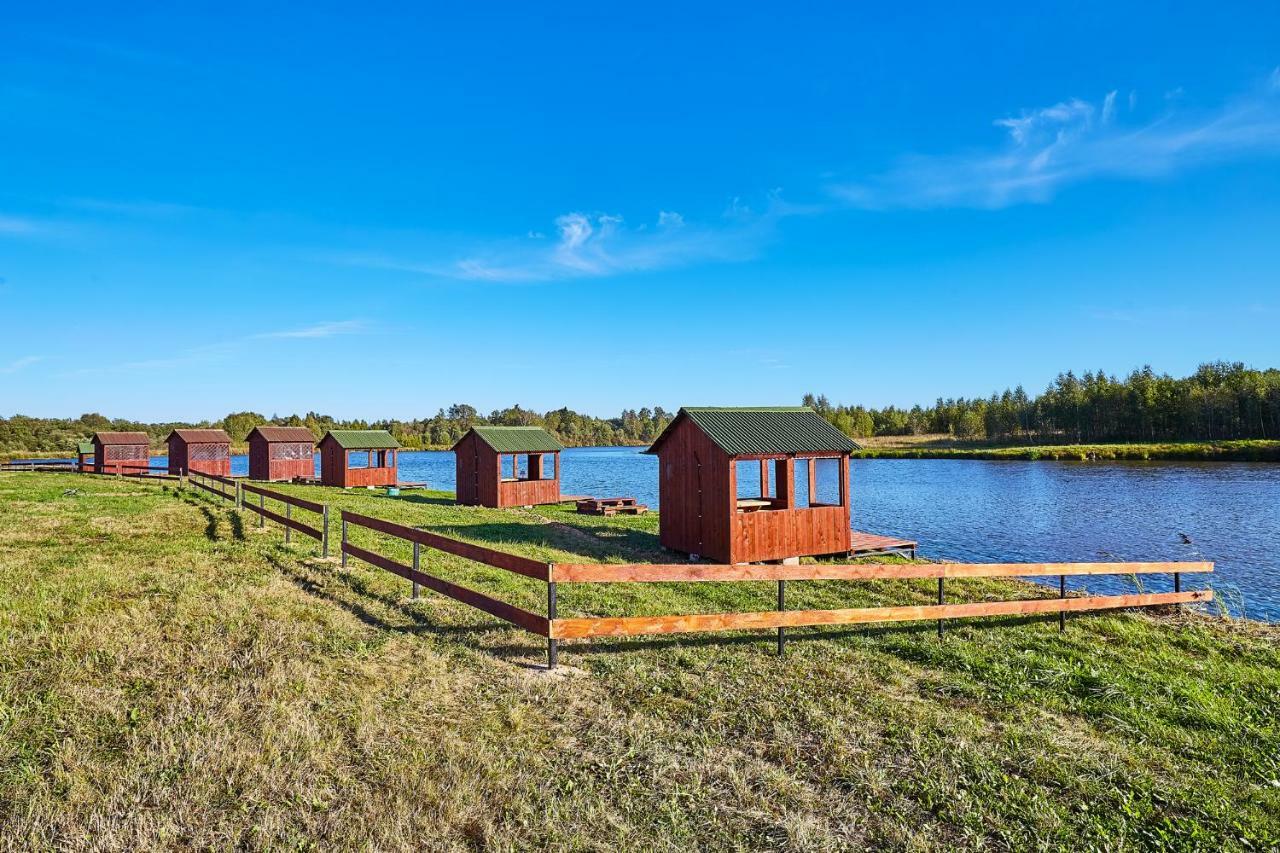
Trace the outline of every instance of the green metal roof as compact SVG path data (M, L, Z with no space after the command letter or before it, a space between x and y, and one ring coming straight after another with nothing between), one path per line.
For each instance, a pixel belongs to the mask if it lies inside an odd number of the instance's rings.
M77 443L77 455L91 454L95 453L95 449L94 444L90 441L82 441Z
M731 456L747 456L804 453L852 452L859 446L810 407L745 407L739 408L685 407L646 452L655 453L682 417L694 423L719 447Z
M495 451L499 453L531 453L558 452L564 450L563 445L550 433L542 427L532 426L473 426L470 430Z
M337 442L339 446L345 449L367 450L372 449L396 449L401 447L398 441L388 432L384 430L330 430L321 441L331 438Z

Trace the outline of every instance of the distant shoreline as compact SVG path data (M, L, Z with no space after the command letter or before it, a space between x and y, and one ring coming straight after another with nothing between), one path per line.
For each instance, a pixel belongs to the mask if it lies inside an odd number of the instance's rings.
M970 447L904 446L870 446L854 452L853 458L870 459L953 459L1030 461L1221 461L1280 462L1280 441L1262 440L1239 440L1216 442L1176 442Z
M1280 440L1245 440L1214 442L1183 442L990 446L939 446L922 443L894 445L891 437L879 437L876 445L864 447L851 455L856 459L951 459L1005 461L1165 461L1280 462ZM69 458L69 454L49 451L0 451L0 460ZM450 445L439 446L403 447L407 451L449 451ZM579 447L644 447L644 444L626 445L579 445ZM247 455L247 446L232 446L232 455ZM164 455L164 448L153 449L153 455Z

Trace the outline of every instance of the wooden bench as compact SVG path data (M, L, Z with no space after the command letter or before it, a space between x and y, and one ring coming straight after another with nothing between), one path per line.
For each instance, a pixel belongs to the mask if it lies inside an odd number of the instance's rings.
M638 504L634 497L616 497L614 498L589 498L578 500L576 504L576 511L581 514L588 514L610 516L621 514L628 515L638 515L647 512L647 506Z

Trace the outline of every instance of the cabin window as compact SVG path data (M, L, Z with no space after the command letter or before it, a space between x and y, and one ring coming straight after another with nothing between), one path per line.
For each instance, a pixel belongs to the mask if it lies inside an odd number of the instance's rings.
M777 486L779 482L785 483L786 459L740 459L734 461L735 469L737 509L744 512L779 510L788 508L786 496L779 493Z
M372 467L373 455L373 451L348 451L347 456L347 467L350 469L362 469Z
M807 508L811 506L811 481L809 459L805 458L795 459L793 485L794 500L793 504L795 508Z
M846 490L841 482L841 462L839 458L826 457L815 459L815 466L816 480L814 505L827 506L844 506L844 495Z

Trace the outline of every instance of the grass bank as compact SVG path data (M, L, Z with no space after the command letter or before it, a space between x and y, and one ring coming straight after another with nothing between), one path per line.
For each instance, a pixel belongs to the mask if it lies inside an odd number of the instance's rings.
M1243 440L1239 441L1160 443L1012 446L997 447L976 445L949 446L926 443L897 445L887 443L868 446L854 454L856 458L1025 460L1074 461L1137 461L1160 460L1203 461L1255 461L1280 462L1280 441Z
M364 565L342 568L212 499L159 484L65 475L0 474L0 837L8 847L204 847L649 849L734 848L1264 849L1280 837L1280 631L1192 615L1111 614L1074 618L1063 635L1049 619L954 624L940 642L931 625L796 631L783 660L761 633L566 644L559 674L544 673L539 639L431 593L414 602L406 582ZM545 559L657 559L656 517L601 519L555 509L516 513L456 507L441 493L373 494L292 487L333 504ZM561 614L769 607L769 583L562 588ZM793 583L794 606L929 601L931 584ZM534 583L429 551L429 570L531 608L542 605ZM1008 594L1008 583L974 582L947 587L958 599Z

